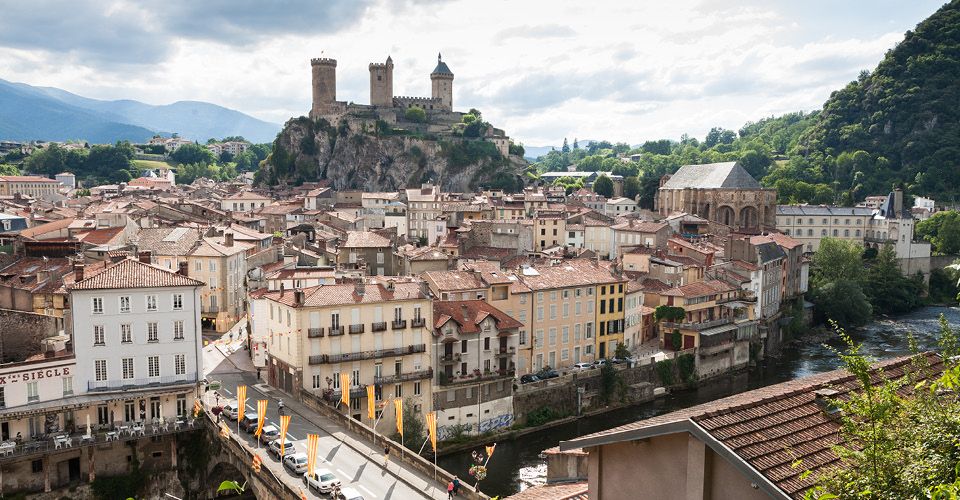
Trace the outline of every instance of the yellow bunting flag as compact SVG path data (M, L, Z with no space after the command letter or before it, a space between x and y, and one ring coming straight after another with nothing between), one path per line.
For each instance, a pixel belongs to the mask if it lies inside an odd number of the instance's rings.
M308 500L308 498L304 492L300 489L298 487L298 491L300 495L300 499L303 500Z
M374 385L368 385L366 388L367 394L368 419L375 420L375 389Z
M426 418L428 429L429 436L432 446L434 452L438 451L437 450L437 433L436 412L433 411L426 414Z
M252 461L251 466L254 472L260 473L261 465L262 461L258 455L254 455Z
M486 446L487 460L491 457L494 452L496 445L496 443L493 444L488 446Z
M315 470L319 436L316 434L308 434L307 439L307 457L308 459L307 474L311 474Z
M403 438L403 403L401 398L395 398L394 401L396 420L397 431Z
M340 373L341 398L341 402L349 408L350 402L350 376L347 372Z
M198 417L200 413L202 410L202 404L200 400L199 399L195 399L194 407L193 412L194 418Z
M229 429L225 423L221 423L220 426L220 437L224 438L228 438L230 433Z
M254 434L255 436L259 437L262 431L266 417L268 400L258 400L257 405L258 421L257 428Z
M238 406L237 407L237 416L238 422L244 418L246 399L247 399L247 386L241 385L237 387Z
M280 446L281 454L285 449L284 444L287 431L289 427L290 419L291 417L288 415L280 416Z

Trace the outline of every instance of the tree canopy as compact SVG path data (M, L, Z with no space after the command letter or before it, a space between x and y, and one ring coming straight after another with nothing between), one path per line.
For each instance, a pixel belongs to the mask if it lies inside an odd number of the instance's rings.
M960 253L960 213L952 210L938 212L934 214L928 219L918 222L915 228L915 234L930 242L935 252L943 254L953 254Z
M601 175L594 181L593 188L594 192L601 195L609 198L613 196L614 187L611 179L605 175Z

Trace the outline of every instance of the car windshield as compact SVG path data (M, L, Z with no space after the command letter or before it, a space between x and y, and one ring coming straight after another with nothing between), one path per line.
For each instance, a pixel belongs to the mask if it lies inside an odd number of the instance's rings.
M335 480L336 478L333 474L329 473L320 476L320 480L324 482L331 481Z
M295 459L298 464L303 464L307 463L307 457L296 457Z

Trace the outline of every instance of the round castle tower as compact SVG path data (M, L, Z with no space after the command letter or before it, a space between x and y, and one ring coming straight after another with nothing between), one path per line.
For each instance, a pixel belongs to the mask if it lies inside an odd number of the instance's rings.
M336 72L337 60L328 58L311 58L312 80L312 106L310 114L311 119L322 115L330 109L336 102Z
M393 107L393 69L394 65L391 57L389 55L384 64L374 63L369 63L370 81L370 104L374 106L389 107Z
M452 111L452 89L454 76L448 66L443 62L440 54L438 54L438 64L430 75L432 86L432 97L439 100L444 109L448 111Z

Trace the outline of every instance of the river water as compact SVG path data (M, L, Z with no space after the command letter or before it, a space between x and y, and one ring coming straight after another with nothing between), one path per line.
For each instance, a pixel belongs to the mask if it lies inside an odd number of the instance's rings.
M680 392L651 402L594 416L497 444L496 450L488 465L488 476L479 487L487 495L509 495L527 487L520 474L527 476L538 467L545 472L545 461L539 456L541 451L558 445L559 441L569 439L717 399L741 392L837 368L839 363L835 355L823 345L823 339L813 341L801 341L784 349L781 357L769 359L747 372L725 378L691 391ZM908 335L912 333L921 350L936 350L939 328L938 317L943 314L951 325L960 325L960 308L927 307L892 320L877 320L858 331L850 332L852 337L863 345L861 352L877 360L890 358L910 353ZM471 462L470 451L440 457L438 464L444 469L469 480L467 472ZM838 338L829 338L828 343L834 346L842 345Z

